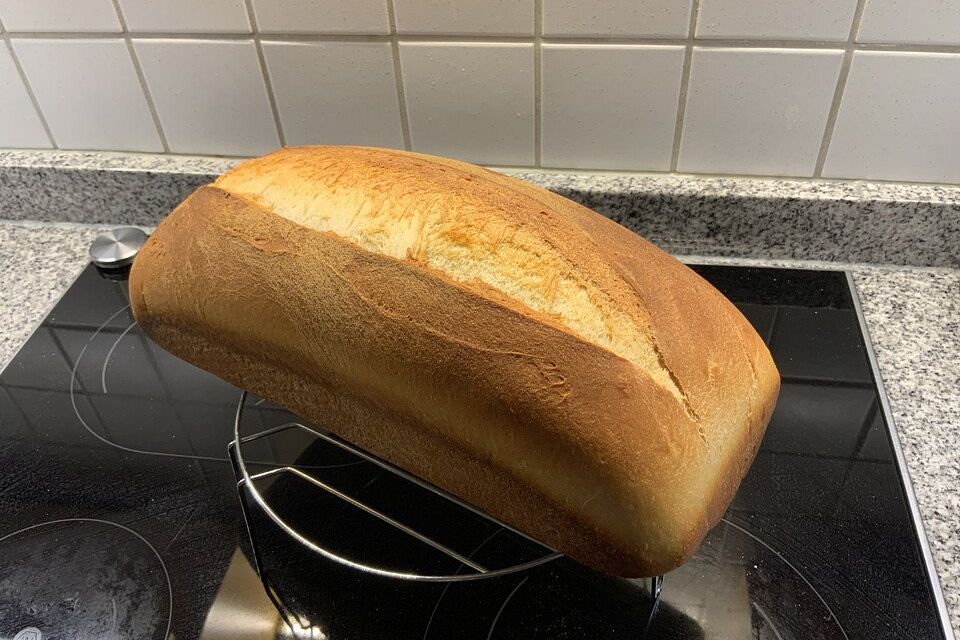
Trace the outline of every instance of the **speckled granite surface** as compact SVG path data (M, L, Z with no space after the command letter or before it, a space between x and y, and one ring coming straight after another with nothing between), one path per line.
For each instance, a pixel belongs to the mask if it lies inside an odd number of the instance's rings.
M960 188L885 184L802 182L778 180L652 178L644 177L563 176L563 180L540 180L540 184L600 212L674 252L724 256L805 259L903 265L960 267Z
M854 276L870 328L873 343L927 530L955 628L960 633L960 270L936 272L857 272Z
M6 364L78 274L81 267L86 264L89 247L96 234L96 229L72 225L49 225L0 223L0 367Z
M114 154L87 152L48 152L0 151L0 219L85 223L155 225L188 194L237 162L225 160L134 154Z
M885 183L812 181L629 174L585 174L501 169L507 172L577 200L675 252L726 256L832 260L903 265L960 267L960 186ZM239 159L56 151L0 151L0 218L91 223L154 225L191 191L237 163Z
M756 260L684 256L687 261L820 268L848 268L853 271L888 394L955 629L960 633L960 491L960 359L960 270L939 268L899 268L784 260ZM6 363L86 263L86 252L96 232L93 227L67 224L53 225L0 222L0 363Z

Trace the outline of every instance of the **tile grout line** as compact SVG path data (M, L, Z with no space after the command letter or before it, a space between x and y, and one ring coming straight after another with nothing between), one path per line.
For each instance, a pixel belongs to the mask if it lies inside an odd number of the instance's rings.
M528 172L567 175L583 175L602 178L611 177L626 177L685 180L689 179L736 180L754 180L766 182L780 181L806 183L853 184L858 186L871 185L910 185L920 187L948 188L952 191L960 188L960 184L953 182L931 182L919 180L874 178L870 177L845 178L833 177L815 178L809 175L796 174L746 173L726 173L718 171L700 172L694 170L674 171L667 169L617 169L587 168L558 165L539 168L527 165L482 164L486 168L499 171L523 173Z
M60 149L58 145L44 113L40 107L39 103L29 82L11 42L10 33L3 28L2 22L0 22L0 41L4 42L14 65L24 86L30 100L53 149Z
M674 134L669 167L669 172L676 172L678 164L686 106L688 97L690 73L697 24L699 17L699 10L700 0L692 0L691 13L685 47L677 103L677 109Z
M542 167L542 52L542 0L534 0L534 32L533 49L534 61L533 77L534 87L534 167Z
M258 30L255 14L252 5L252 0L244 0L244 4L259 64L264 85L279 141L281 147L287 146L285 135L280 117L274 90L263 50L262 44Z
M579 175L603 178L620 177L661 180L674 179L678 180L755 181L769 183L780 181L803 184L852 185L860 189L878 187L906 185L922 189L946 189L951 195L960 190L960 183L868 177L848 178L814 177L795 174L764 174L682 171L672 172L666 169L603 169L563 166L535 167L528 165L482 163L478 166L508 175L531 172L536 175ZM237 155L172 152L168 154L122 150L65 149L61 155L66 158L74 156L85 158L79 165L68 163L62 166L56 161L21 164L24 158L43 157L53 149L19 148L0 148L0 172L6 169L49 169L58 171L79 172L94 170L85 164L93 157L106 157L145 156L165 163L155 170L121 166L95 170L127 172L158 171L159 173L197 175L217 174L223 169L197 170L190 168L182 170L167 166L166 162L175 163L186 160L193 162L241 162L249 159L250 155ZM0 222L20 222L20 220L0 218ZM789 195L784 198L802 197ZM10 156L12 162L3 156Z
M405 95L399 47L399 40L396 25L394 0L387 0L387 9L389 29L389 42L391 47L400 119L401 131L405 150L412 151L412 141Z
M543 44L565 44L581 46L602 45L669 46L686 46L690 44L701 47L821 50L846 50L851 48L849 41L808 41L804 40L667 37L594 37L552 36L539 38ZM490 44L513 43L532 44L535 40L529 36L505 36L435 35L413 34L400 36L396 34L340 34L257 32L252 37L269 42L399 42L424 42ZM125 37L147 40L168 39L184 39L215 41L251 40L250 33L136 32L4 32L0 38L33 39L115 39ZM960 54L960 45L854 42L851 47L855 51L877 51L893 53L925 53Z
M810 183L852 184L859 186L879 184L884 185L902 185L906 184L924 187L946 188L958 194L950 203L950 207L954 206L954 200L960 201L960 184L951 182L926 182L917 180L870 178L865 177L853 178L814 178L808 175L792 174L773 174L725 173L716 171L706 172L690 171L673 171L666 169L605 169L564 166L551 166L539 168L526 165L484 164L480 165L495 171L524 173L531 172L538 174L582 175L601 178L618 177L650 178L659 180L673 178L681 179L754 180L769 182L778 181Z
M119 5L119 0L111 0L121 27L121 36L124 41L138 80L139 84L157 133L164 153L170 153L170 148L157 111L143 73L141 65L132 43L122 11Z
M817 178L821 177L835 128L840 106L849 74L856 45L856 38L859 31L866 0L858 0L852 21L841 67L825 126L812 177Z

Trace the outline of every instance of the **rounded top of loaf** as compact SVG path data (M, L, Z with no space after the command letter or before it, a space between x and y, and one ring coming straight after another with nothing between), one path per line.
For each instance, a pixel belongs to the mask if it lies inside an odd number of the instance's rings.
M569 515L582 528L567 532L545 516L458 480L455 470L438 469L437 461L380 449L360 431L346 435L580 560L620 575L650 575L670 569L689 556L725 509L754 456L775 402L780 379L763 341L734 306L693 271L628 229L567 199L517 179L462 162L415 153L374 148L317 146L288 148L242 163L193 195L174 216L199 215L193 235L229 233L250 264L268 261L271 246L289 247L289 259L304 269L328 270L335 278L305 273L289 294L309 309L314 282L341 282L364 301L355 316L377 309L363 329L385 338L359 369L372 371L386 360L406 359L403 399L378 398L410 412ZM135 303L138 308L154 310L183 302L179 300ZM233 330L236 320L225 321L218 331ZM185 250L169 240L165 253ZM137 273L130 290L143 289ZM158 244L169 233L160 225Z

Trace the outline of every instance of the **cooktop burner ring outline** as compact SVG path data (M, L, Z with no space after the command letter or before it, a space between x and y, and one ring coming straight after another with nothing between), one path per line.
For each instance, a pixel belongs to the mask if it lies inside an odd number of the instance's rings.
M435 604L427 621L423 636L423 640L428 640L430 629L442 602L449 588L451 583L446 583ZM501 533L504 529L497 529L486 538L471 551L466 558L471 558L483 548L488 543ZM462 565L458 570L462 569Z
M539 558L503 568L490 570L480 565L370 506L291 466L278 467L264 472L250 474L242 455L242 444L279 431L280 426L247 436L240 436L240 426L248 392L242 391L234 421L234 440L229 446L239 477L238 488L246 491L261 510L285 533L312 552L349 568L382 577L408 581L454 583L502 577L535 568L562 557L560 553L553 551ZM472 568L477 573L438 575L431 575L392 570L373 566L347 558L322 547L299 532L274 511L255 484L254 480L282 473L291 473L311 483L348 504L371 515L430 546L465 566ZM294 422L281 426L285 428L300 428L323 440L355 455L440 496L478 515L502 528L507 529L527 539L531 538L470 505L428 483L347 443L303 424ZM533 540L537 545L550 549L538 541Z
M726 517L721 517L720 521L726 525L732 527L756 541L776 556L779 560L796 573L820 601L827 611L845 639L849 640L849 636L827 601L805 575L779 551L755 534L744 527L732 521ZM774 628L767 615L757 607L762 617L767 620L771 627ZM779 637L779 633L775 634Z
M101 370L101 385L103 393L107 395L108 391L106 381L106 373L109 362L114 352L121 341L138 323L134 321L122 332L118 336L111 346L106 355Z
M502 602L492 622L486 637L486 640L491 640L494 632L501 616L511 600L529 579L529 576L522 579L509 593Z
M73 411L78 420L85 430L97 439L110 446L129 453L158 456L166 456L178 458L205 460L224 462L226 458L169 452L160 452L137 449L116 443L96 432L81 415L77 402L76 395L77 373L87 349L90 345L109 323L122 313L130 309L131 305L128 303L109 316L88 339L78 354L71 370L69 392ZM122 337L128 334L137 323L135 322L124 331L114 344L104 361L101 374L101 382L104 392L107 393L105 380L107 364L112 353Z
M125 452L146 455L221 462L230 462L229 450L223 457L195 454L140 449L120 444L96 432L81 414L76 397L78 393L77 388L79 381L78 373L88 348L110 323L122 313L130 309L131 304L126 304L108 317L87 340L78 354L71 370L69 392L74 415L87 432L102 442ZM109 394L106 380L108 367L112 357L120 343L134 329L140 325L134 320L115 339L108 350L100 367L99 384L104 395ZM343 464L329 465L311 465L309 469L325 469L351 466L364 463L362 460ZM286 423L266 430L258 435L266 435L287 428L296 423ZM277 464L267 461L253 460L249 462L262 465L275 466ZM259 399L253 406L258 406L265 402L265 399ZM241 394L241 403L245 397ZM230 441L225 442L228 446Z
M116 527L134 536L147 546L156 558L163 572L167 587L168 603L168 617L165 631L162 638L169 638L173 620L173 608L174 600L172 583L168 569L162 557L153 544L142 535L133 529L123 524L102 519L86 517L74 517L72 518L61 518L33 524L0 536L0 543L8 539L25 532L51 525L78 522L94 523Z
M187 459L194 460L204 460L220 462L224 462L228 459L212 456L186 454L175 452L163 452L144 450L125 446L112 441L96 432L82 416L77 403L76 394L77 371L90 342L89 340L81 349L73 366L70 379L69 393L74 414L85 430L98 440L114 448L130 453L155 456Z

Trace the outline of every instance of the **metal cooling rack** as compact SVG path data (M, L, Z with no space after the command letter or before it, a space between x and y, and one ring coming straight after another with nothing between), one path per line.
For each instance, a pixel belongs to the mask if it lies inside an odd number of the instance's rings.
M498 578L531 570L559 559L562 555L450 494L334 436L299 422L290 422L246 435L241 434L244 410L247 405L248 392L244 391L238 404L234 422L234 439L228 447L240 490L284 533L314 554L348 568L365 574L403 581L427 583L460 583ZM384 471L430 492L506 531L525 539L544 551L538 558L507 566L485 566L357 498L308 473L311 468L305 465L274 465L265 471L251 472L242 448L254 441L271 437L290 430L300 430ZM321 540L312 539L283 518L257 486L257 482L283 475L295 477L338 499L345 509L356 509L379 520L407 536L457 562L459 566L456 573L435 574L396 570L374 564L362 558L350 558L332 550ZM250 504L241 496L241 504L256 570L268 595L291 628L297 628L297 618L280 600L273 585L264 572L263 560L251 522ZM654 598L654 613L659 602L663 577L650 578L649 592Z

